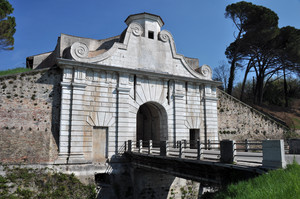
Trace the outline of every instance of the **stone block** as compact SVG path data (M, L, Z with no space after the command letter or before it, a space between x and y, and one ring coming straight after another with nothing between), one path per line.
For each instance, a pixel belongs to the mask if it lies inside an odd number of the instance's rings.
M264 140L263 143L263 166L266 167L280 168L284 168L286 165L285 157L284 144L283 140Z
M235 141L233 140L224 140L220 141L220 155L221 153L220 161L224 163L233 163L235 162L236 154L236 148Z
M290 139L289 142L289 153L292 154L300 154L300 139Z

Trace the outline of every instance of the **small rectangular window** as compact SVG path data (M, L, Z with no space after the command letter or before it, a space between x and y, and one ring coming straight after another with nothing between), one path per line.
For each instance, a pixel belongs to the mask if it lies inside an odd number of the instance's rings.
M148 38L153 39L154 39L154 32L152 31L148 31Z

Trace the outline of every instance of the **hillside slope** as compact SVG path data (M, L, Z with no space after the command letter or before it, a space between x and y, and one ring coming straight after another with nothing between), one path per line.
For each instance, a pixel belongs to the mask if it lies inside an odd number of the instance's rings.
M266 113L278 118L283 121L289 126L291 130L296 130L298 133L300 130L300 99L292 99L291 106L286 108L287 107L282 107L271 105L261 105L263 106L251 105L254 107L258 110Z

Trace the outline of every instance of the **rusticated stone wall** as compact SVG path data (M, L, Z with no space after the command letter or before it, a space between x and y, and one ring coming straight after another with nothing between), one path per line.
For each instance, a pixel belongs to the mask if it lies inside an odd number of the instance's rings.
M283 125L266 115L258 111L242 102L220 90L217 90L217 94L219 99L218 104L218 125L219 139L236 139L234 140L253 139L258 140L265 139L279 139L283 138L284 133L288 130L286 126Z
M45 70L37 70L19 74L0 77L0 161L3 163L46 163L54 161L57 158L59 127L60 95L60 88L61 74L60 69L49 69Z

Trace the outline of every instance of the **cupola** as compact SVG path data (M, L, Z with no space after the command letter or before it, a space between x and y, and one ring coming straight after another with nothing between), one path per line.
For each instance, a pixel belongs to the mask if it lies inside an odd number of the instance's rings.
M137 23L141 25L144 29L144 32L142 36L147 37L150 39L152 39L157 40L158 36L158 34L161 30L161 28L164 24L164 23L160 16L148 13L141 13L139 14L135 14L128 16L125 22L128 26L132 23Z

